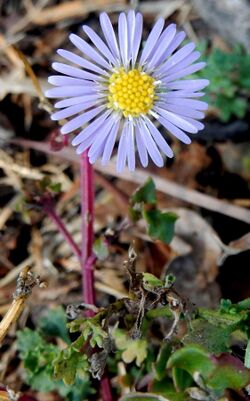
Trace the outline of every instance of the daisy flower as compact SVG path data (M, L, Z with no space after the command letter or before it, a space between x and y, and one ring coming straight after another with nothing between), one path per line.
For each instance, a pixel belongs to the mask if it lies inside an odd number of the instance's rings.
M135 170L135 154L137 149L140 161L143 167L147 167L149 158L160 168L164 165L163 155L173 158L173 152L165 138L165 134L169 133L185 144L189 144L191 140L187 134L194 134L205 127L199 120L203 118L208 104L195 98L203 96L202 90L210 81L202 79L182 79L206 66L204 62L195 62L200 56L193 43L189 43L179 48L185 37L184 31L177 33L175 24L171 24L164 29L164 19L159 17L142 47L143 16L131 10L128 14L120 13L118 21L118 36L114 31L107 13L101 13L100 20L102 38L91 28L85 24L82 28L86 38L82 38L74 34L70 34L69 39L81 54L61 49L57 51L60 56L70 63L54 62L52 68L62 75L51 75L48 81L55 86L46 92L47 97L62 99L54 105L60 110L51 115L53 120L71 119L62 126L61 133L66 135L78 129L77 134L72 141L72 145L76 147L76 153L80 154L88 149L89 162L93 163L100 158L103 165L109 162L116 142L118 142L117 159L117 170L122 171L127 164L130 171Z

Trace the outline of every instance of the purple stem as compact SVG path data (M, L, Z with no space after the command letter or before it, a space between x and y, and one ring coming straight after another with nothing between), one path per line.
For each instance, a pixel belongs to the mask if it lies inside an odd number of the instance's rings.
M81 202L82 224L81 228L82 234L82 256L81 260L82 274L82 284L84 300L85 304L95 304L94 279L93 265L95 259L93 253L93 241L94 237L93 232L94 208L94 193L93 170L92 166L88 160L87 152L84 152L81 157L80 164L80 169L81 173L80 180ZM93 311L88 311L88 316L93 316Z
M54 223L63 236L66 242L67 242L76 256L81 262L81 251L69 232L61 219L57 214L53 206L48 204L43 204L43 209L51 219Z
M113 401L113 399L111 389L110 382L109 378L105 372L101 379L101 392L102 400L105 401Z
M93 229L94 215L94 177L93 168L88 159L87 152L85 150L80 159L80 169L81 175L80 180L81 202L82 224L81 231L82 229L82 255L81 259L82 275L82 284L84 303L95 305L94 276L93 266L96 259L93 253L93 249L94 233ZM101 380L101 392L103 401L113 401L110 383L108 378L105 374ZM89 310L87 313L89 317L94 315L93 311Z

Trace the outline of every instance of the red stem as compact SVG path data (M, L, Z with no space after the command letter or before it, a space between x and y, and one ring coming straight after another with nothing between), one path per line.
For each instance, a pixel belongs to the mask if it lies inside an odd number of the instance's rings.
M81 251L69 232L61 219L57 214L54 209L52 205L43 205L43 209L51 219L54 223L63 236L66 242L67 242L76 256L81 262Z
M101 392L102 400L105 401L113 401L113 399L111 389L110 382L109 378L105 372L103 376L101 379Z
M84 152L81 157L80 164L81 177L80 178L81 203L82 223L82 256L81 260L82 272L82 284L84 300L85 304L95 304L94 282L93 269L94 260L93 249L93 238L94 202L93 168L92 167L88 160L87 152ZM93 316L93 311L88 311L89 316Z
M82 256L81 260L82 274L82 283L84 303L95 305L94 279L94 274L93 267L96 258L93 253L93 247L94 233L93 229L94 215L94 177L93 168L88 159L87 152L86 150L82 155L80 161L80 167L81 175L80 180L81 202L82 224ZM112 394L110 384L108 377L104 375L101 380L101 385L102 401L112 401ZM94 312L90 310L87 312L89 317L93 316Z

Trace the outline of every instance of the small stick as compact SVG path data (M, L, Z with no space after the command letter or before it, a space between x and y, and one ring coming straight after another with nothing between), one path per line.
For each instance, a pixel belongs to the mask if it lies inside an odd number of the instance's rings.
M35 278L33 274L30 271L30 266L26 266L22 271L18 277L17 281L17 285L15 293L13 295L13 301L9 309L4 317L0 323L0 344L1 344L9 330L12 324L17 321L21 314L24 308L26 299L31 295L32 288L37 285L41 285L39 278Z
M20 298L13 300L13 301L9 309L0 324L0 345L3 340L8 332L10 327L19 317L24 308L25 299L24 297L20 297Z

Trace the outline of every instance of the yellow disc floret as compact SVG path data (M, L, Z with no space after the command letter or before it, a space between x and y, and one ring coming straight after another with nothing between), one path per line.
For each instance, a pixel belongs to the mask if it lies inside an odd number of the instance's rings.
M137 117L141 114L145 114L152 108L154 100L156 99L155 92L155 80L147 74L137 69L132 69L129 71L125 71L124 68L120 68L110 76L108 89L109 93L108 95L109 107L110 107L116 110L121 110L125 118L126 117Z

